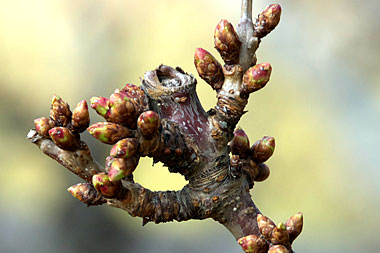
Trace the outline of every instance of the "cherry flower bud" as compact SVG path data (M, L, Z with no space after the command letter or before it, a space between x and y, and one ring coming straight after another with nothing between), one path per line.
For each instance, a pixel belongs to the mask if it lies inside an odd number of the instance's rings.
M67 126L67 124L71 121L71 117L72 113L71 112L68 104L62 100L59 96L55 95L54 95L52 99L50 112L50 116L55 122L57 126Z
M79 102L76 107L73 111L72 118L72 125L74 128L74 129L80 131L78 132L82 132L86 130L86 129L89 125L90 121L88 107L86 100L83 100Z
M271 73L272 69L270 64L268 63L261 63L263 64L258 64L248 69L245 73L243 77L243 85L244 89L243 92L249 94L258 90L259 90L265 86L269 80Z
M39 135L47 137L48 135L49 137L49 130L54 127L55 127L55 122L49 118L43 117L36 119L34 121L35 128Z
M67 150L72 150L75 146L76 142L76 138L75 137L68 128L62 127L55 127L49 130L49 135L50 137L56 145L62 149Z
M218 24L215 29L214 38L214 43L215 47L218 51L226 64L231 65L239 63L239 55L240 51L241 43L236 32L231 23L223 19Z
M222 69L222 67L218 61L207 51L201 48L197 48L195 52L194 59L194 63L198 72L199 76L207 82L215 90L219 90L222 86L224 81L224 77Z

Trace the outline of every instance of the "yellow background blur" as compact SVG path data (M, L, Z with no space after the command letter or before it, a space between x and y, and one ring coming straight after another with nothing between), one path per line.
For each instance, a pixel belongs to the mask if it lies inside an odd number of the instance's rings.
M0 175L0 252L240 252L240 248L227 230L212 220L141 226L141 219L131 217L123 211L107 207L86 207L66 192L66 188L80 181L25 140L28 130L33 127L33 118L48 116L51 96L57 93L74 107L79 100L97 96L108 96L127 82L137 84L145 71L153 69L162 63L173 66L179 66L197 76L193 63L194 48L203 47L218 56L213 47L213 29L222 17L236 24L240 14L240 1L214 0L159 0L64 1L54 0L3 0L0 9ZM279 0L284 12L278 28L264 39L258 53L258 62L270 62L273 67L271 82L261 91L251 96L247 113L239 123L253 142L266 134L276 137L276 152L267 164L271 167L271 176L266 182L257 184L252 192L255 202L263 213L277 222L282 221L299 211L304 212L304 231L294 245L296 252L379 252L378 234L380 199L380 127L380 25L379 18L380 4L378 0L359 1L355 0L314 1ZM153 190L179 190L185 183L181 176L172 174L158 165L152 168L150 159L143 159L136 172L136 181ZM206 110L215 105L215 93L198 77L199 96ZM102 163L110 147L96 142L86 132L83 137L90 145L96 158ZM258 0L254 2L254 16L272 1ZM91 113L92 122L101 121L101 117Z

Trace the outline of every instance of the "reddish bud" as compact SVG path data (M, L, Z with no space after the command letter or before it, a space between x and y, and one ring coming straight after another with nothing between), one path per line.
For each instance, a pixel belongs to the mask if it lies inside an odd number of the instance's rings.
M245 73L243 77L244 92L248 94L256 91L259 90L264 87L267 83L269 81L272 69L270 64L268 63L261 63L263 64L258 64L248 69Z
M272 31L278 24L280 20L281 12L281 6L277 4L272 4L268 6L259 14L259 15L254 28L254 36L259 38L263 38L264 37Z
M74 148L76 143L76 139L74 135L72 134L70 130L64 127L55 127L51 129L50 128L49 133L50 137L54 142L57 146L65 150L70 150Z
M106 162L106 169L108 170L108 174L109 178L112 182L117 181L123 178L131 175L138 165L139 157L133 156L133 157L126 159L119 158L115 158Z
M93 176L92 181L93 184L96 190L106 197L111 198L115 196L118 192L120 189L120 182L111 182L108 175L106 173L102 172L103 173L99 173Z
M235 130L233 139L231 140L230 145L232 154L237 155L244 157L245 154L249 151L250 147L248 136L246 134L243 129L237 128L239 129Z
M303 216L302 212L298 212L298 213L290 217L287 221L285 225L286 226L286 230L288 231L290 239L290 243L292 243L298 236L301 232L303 227Z
M264 136L261 140L257 141L251 148L252 154L252 159L257 163L262 163L268 160L272 155L274 151L275 145L275 141L274 137L272 137Z
M207 51L201 48L197 48L195 52L194 59L194 63L198 72L199 76L203 79L209 84L210 84L213 89L218 90L222 87L224 80L224 75L223 73L221 64Z
M86 130L86 129L89 125L90 121L88 107L86 100L83 100L79 102L76 107L73 111L72 120L72 126L77 130L80 132L82 132Z
M96 199L98 197L95 189L91 184L87 183L79 183L68 188L68 190L71 194L72 196L76 198L82 202L86 204L92 204Z
M50 112L50 116L55 122L57 126L67 126L67 125L71 120L71 112L68 104L62 100L59 96L55 95L54 95L52 99Z
M275 225L273 221L272 221L267 217L260 214L258 214L257 217L257 223L261 234L268 239L270 239L272 231L273 231L276 226Z
M280 244L285 245L289 244L289 234L286 229L284 224L281 221L273 230L271 234L271 243L277 245L275 244Z
M91 107L96 110L96 112L100 115L104 117L107 117L107 113L109 109L109 101L107 98L101 97L93 97L90 99L91 105Z
M221 20L215 28L214 39L215 48L216 48L227 65L231 65L239 63L239 55L240 51L241 43L236 32L231 23L226 20Z
M269 253L288 253L288 252L287 248L281 245L275 245L271 247L270 248L268 252Z
M266 164L262 163L260 164L258 164L258 173L256 177L255 176L254 181L260 182L265 180L269 177L270 173L270 169L269 168Z
M115 123L105 122L98 122L98 123L91 125L87 130L92 136L104 143L109 144L114 144L121 139L125 138L131 135L130 130L127 128Z
M142 135L146 137L150 137L154 135L158 130L160 126L160 118L158 114L156 112L152 111L146 111L139 116L137 123L139 128Z
M35 128L39 135L40 134L42 136L49 136L49 130L54 127L55 127L55 122L49 118L43 117L36 119L34 121Z
M240 245L245 253L255 253L266 252L267 246L266 242L262 240L255 235L249 235L238 239L239 246Z
M131 138L127 138L119 141L113 146L110 152L110 154L112 157L119 158L129 158L135 155L137 151L138 144L136 139Z
M135 107L136 113L136 117L142 113L144 111L148 109L148 100L143 90L139 87L135 85L131 84L126 84L124 88L120 90L116 90L115 92L119 92L123 94L124 94L130 98Z

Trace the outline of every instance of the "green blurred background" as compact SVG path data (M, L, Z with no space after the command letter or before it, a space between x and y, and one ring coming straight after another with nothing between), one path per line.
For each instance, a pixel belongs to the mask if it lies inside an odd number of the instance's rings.
M217 55L213 47L213 29L222 17L237 24L240 13L240 1L214 0L160 0L63 1L55 0L2 0L0 11L0 136L0 170L2 179L0 186L0 252L240 252L240 247L226 229L212 220L141 226L141 219L131 217L123 211L107 207L86 207L70 195L65 188L81 181L44 155L33 145L27 142L25 137L35 118L48 115L51 96L56 93L73 106L80 100L96 96L107 96L128 82L138 84L145 71L153 69L162 63L173 66L180 66L189 73L197 74L193 64L194 48L202 47ZM252 142L266 135L276 136L276 152L267 164L271 167L271 176L266 182L257 184L252 192L255 202L264 214L279 222L300 211L304 212L304 231L294 245L296 252L379 252L380 243L377 232L380 221L380 146L380 71L380 2L376 0L360 1L356 0L314 1L279 0L284 12L278 28L264 40L258 52L258 62L271 62L273 69L271 81L265 89L251 96L247 113L239 124L246 130ZM173 190L182 188L185 182L181 176L170 173L159 165L152 167L150 159L144 159L136 171L136 181L153 190ZM200 98L206 110L215 105L215 93L199 78L198 90ZM89 144L96 158L102 163L110 147L97 143L86 132L83 137ZM254 2L254 16L272 1L258 0ZM92 122L101 121L100 117L91 113Z

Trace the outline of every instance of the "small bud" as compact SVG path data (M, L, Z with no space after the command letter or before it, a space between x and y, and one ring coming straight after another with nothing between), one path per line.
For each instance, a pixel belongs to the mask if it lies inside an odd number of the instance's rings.
M76 143L76 139L74 135L70 132L70 130L64 127L55 127L51 129L50 128L49 133L50 137L59 148L66 150L70 150L74 148Z
M119 92L129 97L133 103L135 107L136 113L136 117L146 110L148 109L148 100L143 90L139 87L135 85L131 84L126 84L124 88L120 90L115 91L115 92Z
M260 164L258 164L258 174L254 179L254 181L260 182L265 180L269 177L270 173L270 169L269 168L266 164L262 163Z
M289 234L286 229L284 224L281 221L273 230L271 234L271 239L270 239L272 244L280 244L284 245L289 244Z
M114 144L121 139L125 138L131 135L130 130L127 128L115 123L105 122L98 122L98 123L91 125L87 130L92 136L104 143L109 144Z
M135 107L133 103L131 98L130 98L124 93L113 93L110 97L109 104L110 108L107 114L107 121L117 123L123 124L131 128L136 128L137 113L136 112Z
M52 99L50 112L50 116L55 122L57 126L67 126L71 119L71 112L68 104L63 101L59 96L55 95L54 95Z
M251 149L249 148L250 146L248 137L246 134L243 129L237 128L239 129L235 130L233 139L231 140L230 145L232 154L237 155L239 155L244 158L247 153Z
M268 160L272 155L274 151L275 145L275 141L274 137L272 137L264 136L261 140L257 141L251 148L252 154L252 159L257 163L262 163Z
M259 38L263 38L264 37L272 31L278 24L280 20L281 12L281 6L277 4L272 4L268 6L259 14L259 15L254 28L254 36Z
M76 107L73 111L72 120L72 126L77 130L80 132L82 132L86 130L86 129L89 125L90 121L88 107L86 100L83 100L79 102Z
M106 197L111 198L115 196L118 192L120 189L120 182L111 182L108 175L106 173L102 172L103 173L99 173L93 176L92 181L93 184L96 190Z
M261 63L263 64L258 64L248 69L245 73L243 77L244 93L248 93L249 94L258 90L259 90L264 87L267 83L269 81L272 69L270 64L268 63Z
M95 189L91 184L87 183L79 183L68 188L68 190L71 194L72 196L76 198L82 202L86 204L91 204L98 198L97 193Z
M266 242L262 240L255 235L249 235L238 239L239 246L240 245L245 253L255 253L266 252L267 246Z
M231 65L239 63L239 56L241 44L237 34L234 29L231 23L226 20L221 20L215 28L214 39L215 48L216 48L227 65Z
M93 97L90 99L91 105L91 107L96 110L96 112L100 115L104 117L107 117L107 115L106 115L109 109L109 101L107 98L101 97Z
M139 159L138 157L134 156L133 157L126 159L119 158L115 158L110 161L106 162L108 173L109 178L112 182L117 181L125 177L132 175L133 171L136 169Z
M39 135L40 134L42 136L49 136L49 130L54 127L55 127L55 122L49 118L43 117L36 119L34 121L35 128Z
M271 247L270 248L268 252L269 253L288 253L288 252L287 248L281 245L275 245Z
M222 87L224 80L224 75L223 73L221 64L207 51L201 48L197 48L195 52L194 59L194 63L198 72L199 76L207 82L214 90L218 90Z
M290 243L292 243L298 236L301 232L303 227L303 216L302 212L298 212L298 213L290 217L287 221L285 225L286 226L286 230L288 231L290 239Z
M276 227L273 221L272 221L267 217L260 214L258 214L257 217L257 223L261 234L268 239L271 237L271 234L275 227Z
M137 123L139 128L142 135L146 137L150 137L154 135L158 130L160 125L160 118L158 114L156 112L152 111L146 111L139 116Z
M119 141L113 146L110 152L110 154L112 157L119 158L129 158L135 155L137 151L138 144L136 139L131 138L127 138Z

